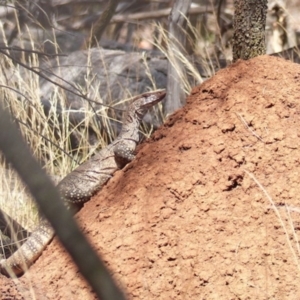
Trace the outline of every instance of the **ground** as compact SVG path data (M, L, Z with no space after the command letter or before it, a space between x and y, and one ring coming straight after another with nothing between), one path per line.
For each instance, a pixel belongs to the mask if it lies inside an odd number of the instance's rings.
M187 105L169 118L164 126L155 132L151 139L142 144L138 150L137 158L122 171L117 172L101 192L85 205L78 215L79 222L95 248L103 257L115 278L125 290L129 299L300 299L300 250L298 242L300 213L299 193L300 153L299 149L300 107L300 66L274 57L262 56L249 61L239 61L199 86L195 87L187 100ZM0 277L2 299L33 299L32 292L39 299L95 299L94 295L55 238L43 254L27 273L16 282Z

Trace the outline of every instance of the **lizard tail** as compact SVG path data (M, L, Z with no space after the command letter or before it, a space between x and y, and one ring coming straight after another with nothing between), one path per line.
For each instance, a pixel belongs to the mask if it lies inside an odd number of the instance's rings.
M33 232L24 244L15 252L8 258L0 261L0 273L10 276L11 275L20 275L26 271L31 264L38 258L44 249L54 236L54 230L46 219L42 219L38 227Z

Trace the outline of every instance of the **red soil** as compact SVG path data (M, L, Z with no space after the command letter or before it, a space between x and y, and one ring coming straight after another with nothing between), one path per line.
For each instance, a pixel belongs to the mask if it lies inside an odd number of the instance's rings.
M92 243L102 256L116 279L120 282L130 299L300 299L300 254L297 240L300 217L299 213L293 211L288 214L285 209L279 208L279 215L272 209L267 193L274 202L300 208L298 197L300 190L299 180L300 172L299 130L300 126L300 66L274 57L262 56L249 61L239 61L194 89L188 98L186 106L172 115L164 126L155 132L152 138L139 147L137 158L123 170L116 173L112 180L78 213L78 219ZM29 292L36 293L36 299L95 299L95 296L80 275L56 238L28 272L17 283L0 276L2 299L33 299Z

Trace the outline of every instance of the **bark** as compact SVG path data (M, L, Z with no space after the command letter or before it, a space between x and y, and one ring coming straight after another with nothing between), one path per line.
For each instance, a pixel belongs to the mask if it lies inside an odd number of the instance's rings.
M233 61L240 59L246 60L266 53L265 36L266 15L267 9L267 0L235 0L234 3L235 8L234 23L233 48Z

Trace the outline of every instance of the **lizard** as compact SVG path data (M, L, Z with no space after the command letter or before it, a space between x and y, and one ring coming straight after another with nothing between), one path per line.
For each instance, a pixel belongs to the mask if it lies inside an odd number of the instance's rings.
M144 116L149 109L164 98L166 94L165 90L160 90L149 92L136 96L126 110L122 122L122 128L116 139L85 162L80 165L64 177L57 185L62 200L68 209L73 209L73 214L79 210L79 206L86 202L102 188L117 170L121 169L135 157L134 153L137 145L140 141L139 134L139 126ZM49 222L45 217L41 216L39 224L26 241L19 249L6 259L0 260L0 272L7 275L13 274L20 275L33 264L53 238L55 233Z

